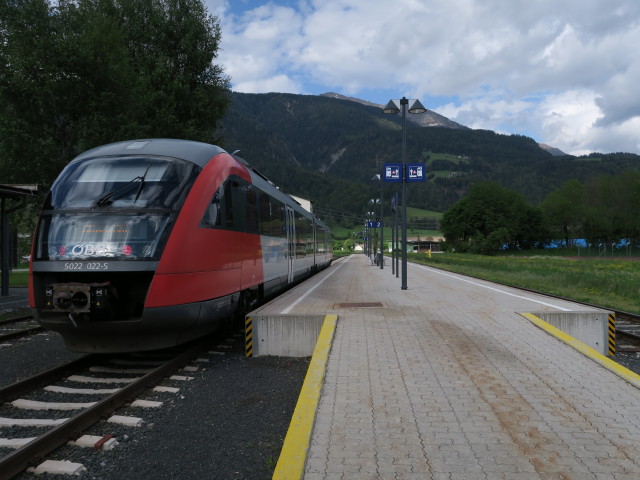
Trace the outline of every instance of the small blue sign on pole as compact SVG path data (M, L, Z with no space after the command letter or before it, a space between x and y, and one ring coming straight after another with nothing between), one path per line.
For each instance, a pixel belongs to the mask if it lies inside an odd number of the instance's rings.
M389 182L402 182L402 163L385 163L384 165L382 177L384 181Z
M370 220L367 223L367 227L370 228L381 228L382 226L382 221L378 221Z
M416 163L414 164L407 164L406 169L406 182L426 182L426 165L423 163Z

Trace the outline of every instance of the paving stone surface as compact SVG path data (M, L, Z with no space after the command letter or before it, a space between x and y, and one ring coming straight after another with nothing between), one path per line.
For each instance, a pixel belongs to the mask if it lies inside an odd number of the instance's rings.
M341 263L332 276L292 309L290 313L338 313L338 321L305 468L305 479L435 479L439 480L620 479L640 478L640 390L530 323L518 313L559 310L586 310L583 306L492 285L482 281L409 265L408 290L401 290L399 280L387 269L372 267L366 256L356 255ZM382 302L384 308L336 308L337 303Z

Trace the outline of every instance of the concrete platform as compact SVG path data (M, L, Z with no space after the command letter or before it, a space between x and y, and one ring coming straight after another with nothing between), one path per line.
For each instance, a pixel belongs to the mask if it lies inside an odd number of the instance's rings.
M400 290L400 282L388 268L380 270L361 254L345 259L262 308L262 315L338 315L335 333L320 333L327 355L326 362L313 363L323 353L316 351L273 478L336 479L509 479L640 479L640 391L632 382L639 377L614 364L607 369L594 361L600 354L588 348L581 352L539 327L521 313L586 311L584 306L548 298L417 265L409 265L408 290Z

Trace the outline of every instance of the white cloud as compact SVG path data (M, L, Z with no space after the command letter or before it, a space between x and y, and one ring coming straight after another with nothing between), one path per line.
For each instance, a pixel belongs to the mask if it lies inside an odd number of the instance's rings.
M329 90L355 96L367 92L370 101L385 103L390 90L430 101L426 106L471 127L531 135L537 140L573 153L602 149L640 151L635 131L640 117L640 60L635 52L640 40L640 3L636 0L535 0L394 0L392 7L388 0L233 0L208 0L208 9L222 19L223 39L219 60L231 77L234 89L242 91L282 91L294 93L321 93Z
M270 3L250 10L238 16L234 15L227 21L222 16L222 50L219 55L219 62L224 66L226 73L231 76L234 90L248 92L282 91L300 93L303 87L294 79L292 73L285 73L292 63L291 57L295 57L300 48L300 29L302 25L301 15L294 9Z
M550 144L556 146L564 151L578 153L589 153L589 148L584 140L594 134L594 127L598 119L602 117L601 111L597 104L596 93L586 90L572 90L557 94L548 95L536 106L535 117L541 126L541 135L549 140Z
M246 93L258 93L281 92L300 92L303 88L288 76L279 74L269 77L263 77L256 81L249 80L237 83L234 87L234 91Z
M228 0L207 0L204 2L209 14L219 17L222 17L229 8L230 5Z

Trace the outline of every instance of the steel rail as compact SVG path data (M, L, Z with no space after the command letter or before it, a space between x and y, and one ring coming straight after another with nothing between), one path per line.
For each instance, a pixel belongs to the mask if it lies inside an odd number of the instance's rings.
M629 323L639 325L640 323L640 316L638 315L626 312L616 312L616 339L625 341L628 345L620 349L626 353L640 352L640 336L636 333L626 330ZM625 322L627 325L623 325L622 322ZM628 348L629 345L635 348Z
M24 328L16 331L4 334L0 334L0 342L24 336L43 331L46 329L39 325L30 327ZM22 322L33 320L33 315L29 314L30 315L24 315L2 320L0 322L0 327L3 327Z
M33 315L29 314L30 315L24 315L16 317L5 319L0 321L0 326L8 325L13 323L17 323L21 321L25 321L33 319Z
M18 474L30 466L35 460L43 457L60 446L64 445L69 439L76 437L78 433L86 429L134 398L150 386L155 384L188 362L208 345L208 336L164 364L135 381L69 419L60 425L46 432L32 441L16 450L0 460L0 480L9 479Z
M78 370L83 368L96 361L96 355L87 355L59 366L53 368L7 386L0 388L0 403L5 403L13 400L23 394L55 381Z
M0 342L32 334L46 330L41 326L34 326L22 329L9 333L0 335Z
M616 330L616 335L618 335L631 343L640 347L640 336L637 335L629 332L625 332L624 330Z

